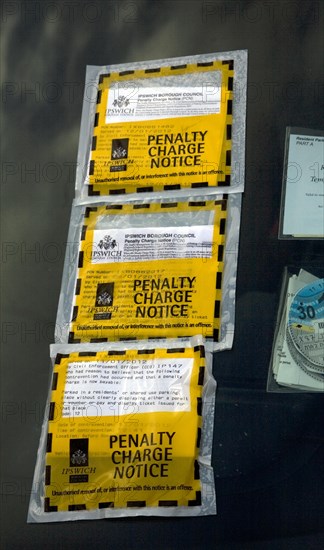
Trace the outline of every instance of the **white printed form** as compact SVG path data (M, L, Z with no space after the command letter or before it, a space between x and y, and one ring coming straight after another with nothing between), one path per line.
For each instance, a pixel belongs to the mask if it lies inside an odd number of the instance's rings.
M93 247L91 253L91 262L97 264L123 262L133 262L170 259L209 258L212 256L213 241L213 225L201 225L199 226L182 227L136 228L135 227L94 231Z
M312 135L311 129L308 134L290 133L289 138L288 153L286 175L286 182L283 218L283 236L291 236L303 238L324 237L324 136L319 133Z
M121 83L116 81L112 83L109 89L108 100L106 112L106 123L133 122L138 121L181 117L186 116L199 116L219 113L221 101L221 76L219 71L207 71L205 72L174 76L168 76L152 79L132 80Z
M193 362L193 358L176 359L126 360L82 362L73 362L69 364L67 374L64 394L63 417L81 417L125 415L132 413L169 412L190 411L190 384Z

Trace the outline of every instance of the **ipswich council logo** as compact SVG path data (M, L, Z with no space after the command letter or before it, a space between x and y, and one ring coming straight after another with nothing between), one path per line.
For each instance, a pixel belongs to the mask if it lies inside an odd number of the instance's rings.
M98 242L94 243L91 258L94 263L100 262L100 263L121 261L123 252L119 245L118 241L114 238L109 235L104 235Z
M111 306L113 305L114 285L114 283L110 282L108 283L98 283L97 288L95 304L96 307Z
M79 449L73 453L71 457L71 463L74 465L78 466L85 465L87 462L87 457L85 453Z
M112 297L108 292L104 292L98 296L97 300L97 304L100 306L109 306L112 302Z
M113 101L113 106L117 108L121 109L128 106L130 102L129 99L125 98L127 97L122 95Z
M122 139L113 139L112 142L111 159L113 160L124 159L128 158L128 154L129 138L124 138Z
M109 235L105 235L104 238L99 241L98 246L100 249L101 250L112 250L116 248L117 246L117 242L114 238L113 240Z
M78 438L70 440L70 466L76 466L74 467L84 466L88 466L89 442L88 438Z

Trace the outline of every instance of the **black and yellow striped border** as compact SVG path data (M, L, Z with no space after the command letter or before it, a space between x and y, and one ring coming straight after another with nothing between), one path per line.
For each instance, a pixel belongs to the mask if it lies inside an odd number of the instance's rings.
M91 151L96 151L98 134L101 123L100 116L100 110L102 98L102 91L108 87L111 81L119 81L166 76L170 76L170 74L187 74L210 71L211 69L221 71L226 87L226 117L225 128L222 151L220 161L220 165L225 167L225 173L222 178L217 181L216 187L223 186L229 187L231 184L231 162L232 140L233 108L234 64L234 60L215 61L207 62L199 62L195 64L185 64L174 66L166 66L147 69L126 70L120 72L101 74L98 81L98 89L96 101L96 108L92 133L91 146ZM149 193L164 190L164 191L215 187L215 185L211 185L205 181L199 181L184 185L176 182L159 186L155 182L150 185L136 186L135 183L130 184L135 188L130 190L127 186L123 187L102 183L100 184L90 183L86 186L89 197L99 196L122 195L129 193ZM89 177L94 174L95 166L95 161L90 157L89 168Z
M214 237L221 237L217 250L212 250L218 262L218 270L216 271L215 290L214 318L213 323L213 341L218 342L220 337L222 290L226 234L226 227L228 203L228 196L224 194L222 199L201 201L176 202L153 202L137 204L126 203L120 204L107 204L103 206L87 206L85 209L81 232L80 245L86 240L87 231L94 228L99 217L116 214L121 215L127 215L139 213L150 213L173 212L175 208L179 212L192 212L196 209L207 211L212 210L216 207L220 207L221 214L218 227L218 233L214 233ZM84 267L84 252L79 249L78 262L78 271L75 286L74 294L75 298L80 295L81 289L85 279L82 275L82 270ZM70 321L71 328L69 332L68 339L68 343L81 343L83 340L74 334L72 323L76 322L78 314L78 305L73 305L72 314ZM95 337L90 339L91 343L112 341L117 339L115 338ZM134 336L133 340L139 339ZM120 340L124 340L123 336Z
M57 395L58 383L61 368L67 369L69 362L77 361L83 358L92 358L99 361L108 360L115 357L125 356L129 353L129 349L120 349L94 352L92 351L72 352L69 354L57 354L54 363L54 370L52 382L52 393L48 417L49 422L53 421L55 417L55 408L62 406L59 395ZM205 347L202 345L196 345L193 349L184 347L174 348L161 348L166 354L178 356L185 353L187 357L193 357L198 363L198 377L196 381L197 386L201 389L199 398L197 397L196 409L199 419L196 437L196 449L195 456L193 460L193 480L200 480L200 469L198 459L200 447L202 424L202 391L204 383L206 365L205 362ZM51 504L50 497L44 498L44 512L53 512L89 510L95 510L96 508L88 508L86 503L73 504L69 505L67 510L56 505ZM138 349L136 356L141 356L145 355L145 359L156 357L156 348ZM195 498L187 501L187 507L197 506L201 506L201 491L195 491ZM175 507L179 506L178 500L158 500L158 507ZM47 436L46 453L46 457L52 453L52 448L53 434L49 429ZM147 507L146 501L130 500L126 502L126 507ZM51 466L45 463L45 486L51 486ZM103 501L98 503L98 509L109 508L114 508L114 501Z

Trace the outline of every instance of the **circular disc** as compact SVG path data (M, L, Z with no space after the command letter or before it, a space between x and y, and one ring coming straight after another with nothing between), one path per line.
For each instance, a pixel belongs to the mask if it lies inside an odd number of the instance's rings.
M300 357L306 368L313 368L317 371L324 371L324 279L321 279L305 286L297 292L292 301L289 312L288 319L288 334L295 349Z

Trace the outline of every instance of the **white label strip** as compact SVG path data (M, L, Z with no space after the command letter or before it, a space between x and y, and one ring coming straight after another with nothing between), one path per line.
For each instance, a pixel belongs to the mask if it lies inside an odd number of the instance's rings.
M130 80L122 83L113 81L109 89L106 113L106 124L114 123L164 119L188 116L199 116L220 113L221 89L219 73L215 70L192 75L187 75L172 76L155 79Z
M208 258L212 256L213 225L205 225L204 226L148 228L127 228L100 230L95 230L94 235L93 246L91 252L91 263L101 264L106 263L147 261L169 259Z

